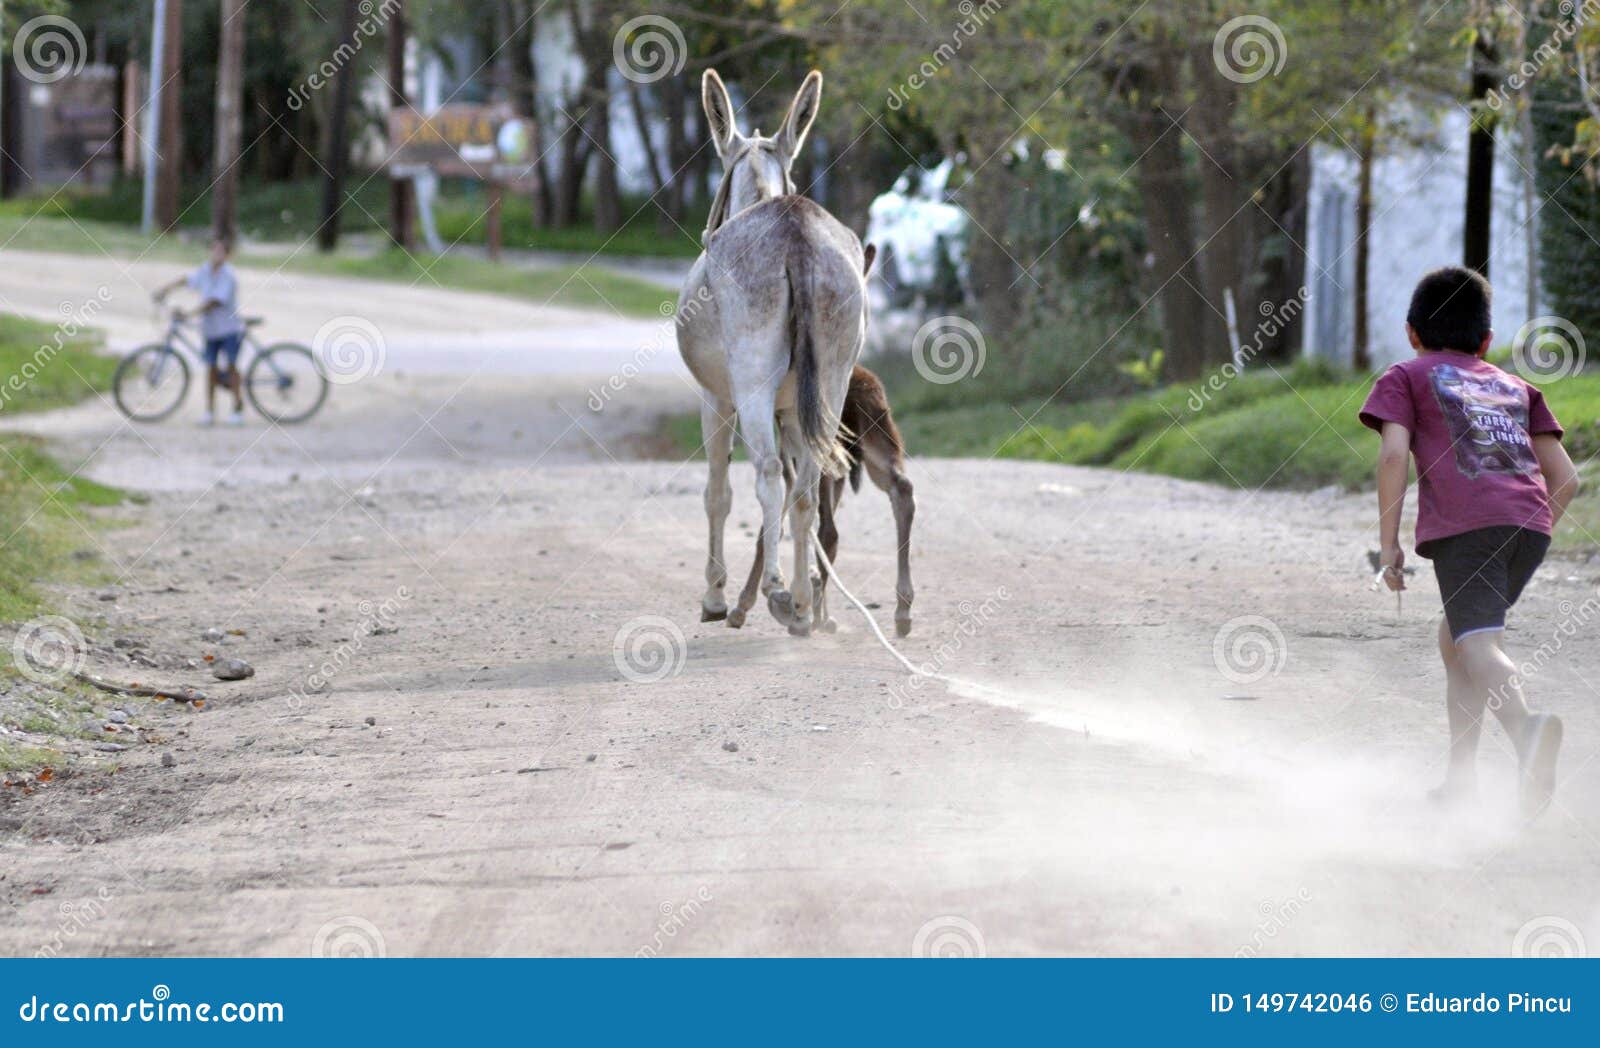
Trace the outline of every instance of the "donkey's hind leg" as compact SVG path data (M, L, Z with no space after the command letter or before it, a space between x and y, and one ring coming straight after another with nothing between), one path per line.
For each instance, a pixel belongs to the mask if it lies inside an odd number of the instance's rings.
M730 628L741 628L746 622L748 613L755 603L761 579L765 547L764 537L758 530L756 549L747 580L735 607L729 612L727 621ZM792 473L786 466L784 472L786 488L792 485Z
M784 476L775 419L775 388L763 387L740 399L738 407L741 433L756 471L756 491L762 510L762 577L760 587L775 618L786 625L794 622L794 601L779 565L778 551L786 499Z
M809 636L812 629L812 603L814 591L811 567L813 531L816 520L821 469L805 443L797 414L791 410L779 414L783 449L786 459L794 463L794 475L790 495L790 513L791 535L794 546L794 577L792 585L792 613L788 624L790 634L797 636Z
M702 621L722 620L728 613L724 593L727 577L724 549L725 522L733 504L729 470L734 434L735 418L732 405L705 400L701 408L702 437L708 462L708 480L704 495L704 503L708 521L708 557L705 572L707 588L702 600Z

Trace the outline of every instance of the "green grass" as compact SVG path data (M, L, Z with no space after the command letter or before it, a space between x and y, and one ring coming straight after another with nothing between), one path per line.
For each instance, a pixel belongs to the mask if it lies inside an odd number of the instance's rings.
M39 441L22 435L0 435L0 621L15 621L35 613L42 607L36 580L87 577L86 565L72 554L92 542L86 531L89 507L115 505L123 499L120 492L82 477L72 476L45 452ZM99 336L87 333L58 341L55 326L0 314L0 415L60 407L108 388L116 361L99 353Z
M647 317L659 317L676 302L677 294L651 283L593 264L524 269L465 256L449 255L433 258L409 255L396 249L368 256L324 255L304 251L288 266L290 270L411 283L498 294L532 301ZM245 266L277 266L272 259L243 256L239 261Z
M636 200L623 201L624 226L612 235L596 231L587 206L578 224L564 229L536 228L530 195L509 193L502 197L501 222L503 241L506 248L575 252L585 254L692 258L699 253L698 232L704 225L704 215L688 216L682 228L659 229L656 210ZM321 180L309 179L291 182L246 182L240 187L238 224L246 239L261 241L301 241L312 236L321 224ZM0 200L0 218L42 217L73 220L87 227L116 226L124 233L137 229L141 217L142 187L138 180L118 179L106 192L97 194L70 191ZM487 196L481 184L447 178L435 205L435 222L446 244L484 245L487 241ZM355 234L383 232L388 213L388 179L360 173L349 182L347 202L340 214L340 230ZM202 233L210 227L211 209L209 179L191 179L180 196L180 228Z

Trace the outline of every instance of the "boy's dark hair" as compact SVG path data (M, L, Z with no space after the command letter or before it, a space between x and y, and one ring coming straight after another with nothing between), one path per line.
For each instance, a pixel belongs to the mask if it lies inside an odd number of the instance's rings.
M1430 350L1450 349L1476 354L1491 331L1491 307L1492 291L1489 282L1477 272L1458 266L1450 266L1437 269L1425 275L1414 289L1406 321L1414 330L1423 347Z

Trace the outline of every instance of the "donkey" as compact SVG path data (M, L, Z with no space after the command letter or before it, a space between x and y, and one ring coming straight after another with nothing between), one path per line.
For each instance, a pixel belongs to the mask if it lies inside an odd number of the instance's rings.
M905 638L911 631L911 607L914 596L909 567L910 536L915 510L914 487L906 473L904 442L895 424L881 380L867 368L857 365L853 370L842 413L843 445L850 459L849 486L859 493L863 468L876 486L889 496L896 522L898 554L896 632ZM837 513L844 494L845 479L828 477L821 481L819 538L828 563L835 562L838 546ZM729 626L741 627L755 599L763 553L763 539L758 537L756 553L747 582L735 608L728 615ZM829 574L827 565L819 556L814 621L817 629L831 633L837 628L827 611L825 595Z
M679 298L676 328L680 355L702 389L701 425L709 472L705 496L710 538L701 621L726 619L724 531L732 500L728 471L736 425L756 469L756 493L761 504L763 552L760 588L773 615L796 635L808 635L812 625L811 539L822 476L843 477L850 466L839 440L840 417L851 372L864 342L866 318L864 255L859 238L816 203L797 194L789 171L818 112L823 79L813 70L799 88L775 137L743 136L737 128L731 100L719 75L708 69L702 80L702 100L713 142L725 168L703 235L703 251L692 267ZM795 549L793 592L779 566L778 547L786 501ZM794 472L792 499L785 498L785 466Z

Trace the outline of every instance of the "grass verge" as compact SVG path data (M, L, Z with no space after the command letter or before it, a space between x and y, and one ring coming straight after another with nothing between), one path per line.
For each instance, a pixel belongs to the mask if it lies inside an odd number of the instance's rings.
M40 441L23 435L0 434L0 622L19 623L48 610L39 581L89 584L100 578L93 531L101 525L90 516L93 508L120 504L123 495L113 488L70 474L46 452ZM99 353L100 338L88 333L60 338L58 327L0 314L0 416L61 406L107 389L116 361ZM8 650L0 657L0 713L9 732L0 741L0 772L14 772L61 763L61 755L51 744L64 736L81 734L82 708L89 703L74 687L52 688L21 679Z

